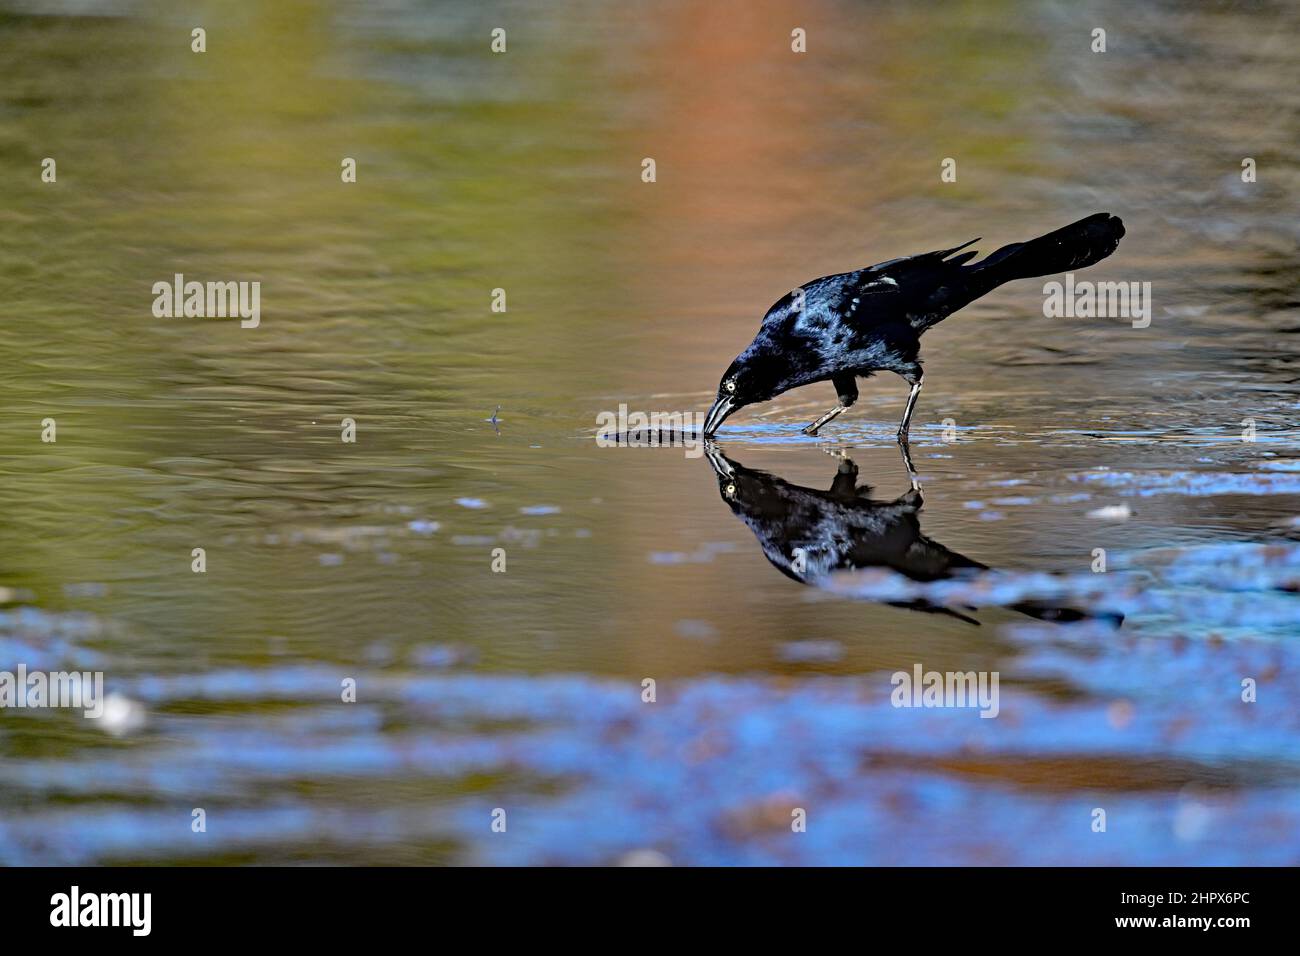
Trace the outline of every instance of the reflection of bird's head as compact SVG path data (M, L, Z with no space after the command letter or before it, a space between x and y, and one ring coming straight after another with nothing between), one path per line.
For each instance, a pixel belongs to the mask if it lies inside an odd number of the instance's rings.
M789 490L813 492L813 489L801 489L765 472L750 469L725 456L712 441L706 444L706 454L715 472L718 482L719 494L735 514L742 517L762 514L779 519L786 517L791 509Z

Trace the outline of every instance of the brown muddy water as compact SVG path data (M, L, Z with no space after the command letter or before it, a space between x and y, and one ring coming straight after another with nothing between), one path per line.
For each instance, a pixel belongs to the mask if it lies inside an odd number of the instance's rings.
M207 5L201 22L165 3L0 4L0 468L0 670L101 670L113 707L101 722L64 710L0 710L0 863L849 863L1294 864L1300 862L1300 413L1297 125L1300 16L1292 4L447 3L291 2ZM1121 215L1129 232L1115 255L1079 279L1151 283L1152 319L1044 317L1041 282L1007 285L929 332L911 451L924 501L919 509L893 435L907 390L895 375L870 379L857 406L813 440L797 431L834 401L830 386L811 386L729 419L714 449L600 447L602 411L701 411L769 304L806 279L982 236L984 253L1099 211ZM174 276L261 282L261 321L153 316L151 287ZM892 673L997 672L999 710L892 707ZM814 550L810 574L783 568L812 516L852 557ZM808 53L790 52L792 28L807 30ZM493 27L507 29L507 53L489 50ZM357 182L341 183L343 158L357 160Z

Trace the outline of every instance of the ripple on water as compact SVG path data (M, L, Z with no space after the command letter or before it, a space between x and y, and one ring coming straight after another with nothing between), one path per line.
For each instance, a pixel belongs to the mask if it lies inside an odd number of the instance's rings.
M912 710L893 707L889 673L801 679L718 677L663 682L653 713L640 699L640 682L553 675L385 674L307 667L141 678L127 689L157 713L153 734L130 751L79 750L58 761L17 754L0 766L0 787L8 794L78 795L76 807L42 800L0 819L0 863L98 862L120 857L160 860L296 847L308 837L318 859L334 848L369 846L376 854L434 839L448 843L450 859L494 863L606 863L646 845L681 863L988 862L988 845L1000 846L999 861L1029 863L1293 863L1300 824L1300 782L1295 763L1300 716L1288 703L1300 690L1296 652L1278 645L1242 644L1234 650L1145 650L1140 671L1094 633L1084 657L1026 633L1029 673L1065 677L1086 694L1058 702L1012 682L1002 685L999 718L982 720L974 710ZM512 780L512 822L528 839L501 841L477 835L497 800L476 792L485 774ZM199 791L223 823L196 851L173 817ZM255 794L309 780L326 795L333 785L348 787L309 806L252 800ZM1107 795L1110 840L1097 841L1087 825L1088 791L1102 781L1120 788ZM1261 674L1269 690L1256 705L1242 705L1236 691L1239 673ZM800 806L816 813L815 840L788 840L790 814ZM369 704L338 705L339 679L355 675ZM1215 825L1181 828L1190 800ZM202 700L224 706L200 722L185 713ZM129 805L95 796L150 796ZM1153 669L1162 691L1149 694ZM422 793L415 807L401 794ZM293 705L268 712L271 700Z

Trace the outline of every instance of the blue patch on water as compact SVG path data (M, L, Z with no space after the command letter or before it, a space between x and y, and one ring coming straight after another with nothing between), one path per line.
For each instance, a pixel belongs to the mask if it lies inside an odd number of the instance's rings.
M982 720L974 710L895 708L889 674L807 678L796 685L771 679L718 677L663 682L657 703L642 703L640 683L578 676L357 675L370 705L336 703L342 671L304 667L257 675L241 672L141 681L129 689L156 710L204 701L281 700L297 705L287 713L231 712L199 722L180 713L162 713L158 731L121 755L86 752L61 760L18 757L0 769L3 790L65 798L110 793L129 799L8 810L0 824L0 862L10 864L182 858L288 846L380 847L437 839L449 841L462 862L513 864L614 862L627 852L649 846L682 864L1016 863L1285 864L1300 850L1300 717L1288 703L1299 690L1294 659L1266 647L1175 656L1154 647L1138 672L1122 653L1105 653L1079 677L1079 658L1028 634L1027 672L1063 678L1088 692L1082 700L1054 702L1016 684L1003 684L999 718ZM1117 763L1158 760L1145 791L1106 794L1108 833L1091 833L1089 776ZM375 782L369 806L318 799L310 806L259 796L329 779ZM1274 673L1258 705L1243 705L1236 694L1237 674ZM188 809L200 793L214 825L200 842L188 836ZM1209 771L1241 781L1239 792L1206 793L1187 788ZM382 795L397 780L420 782L430 797L418 805ZM478 797L455 783L503 775L509 791ZM509 839L494 837L488 825L495 807L506 808ZM378 708L401 714L409 729L383 733ZM807 833L790 831L797 807L809 815ZM1074 782L1058 779L1062 760L1074 763ZM999 772L1023 784L988 783ZM1268 790L1252 790L1266 766ZM1132 701L1117 719L1114 700ZM1150 667L1162 674L1153 694Z

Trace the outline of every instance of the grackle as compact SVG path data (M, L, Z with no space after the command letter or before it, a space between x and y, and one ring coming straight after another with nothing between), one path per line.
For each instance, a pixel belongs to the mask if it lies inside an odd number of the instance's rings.
M769 309L752 343L729 365L720 382L717 397L705 420L704 436L712 436L727 417L743 406L764 402L791 389L830 379L840 403L803 430L811 435L855 403L858 397L857 379L885 369L900 374L911 387L897 439L906 444L909 424L924 377L918 355L920 335L949 315L1006 282L1090 266L1112 254L1125 232L1121 219L1100 212L1033 240L1004 246L981 261L966 265L978 252L962 251L979 239L949 249L892 260L852 272L818 278L789 293Z

